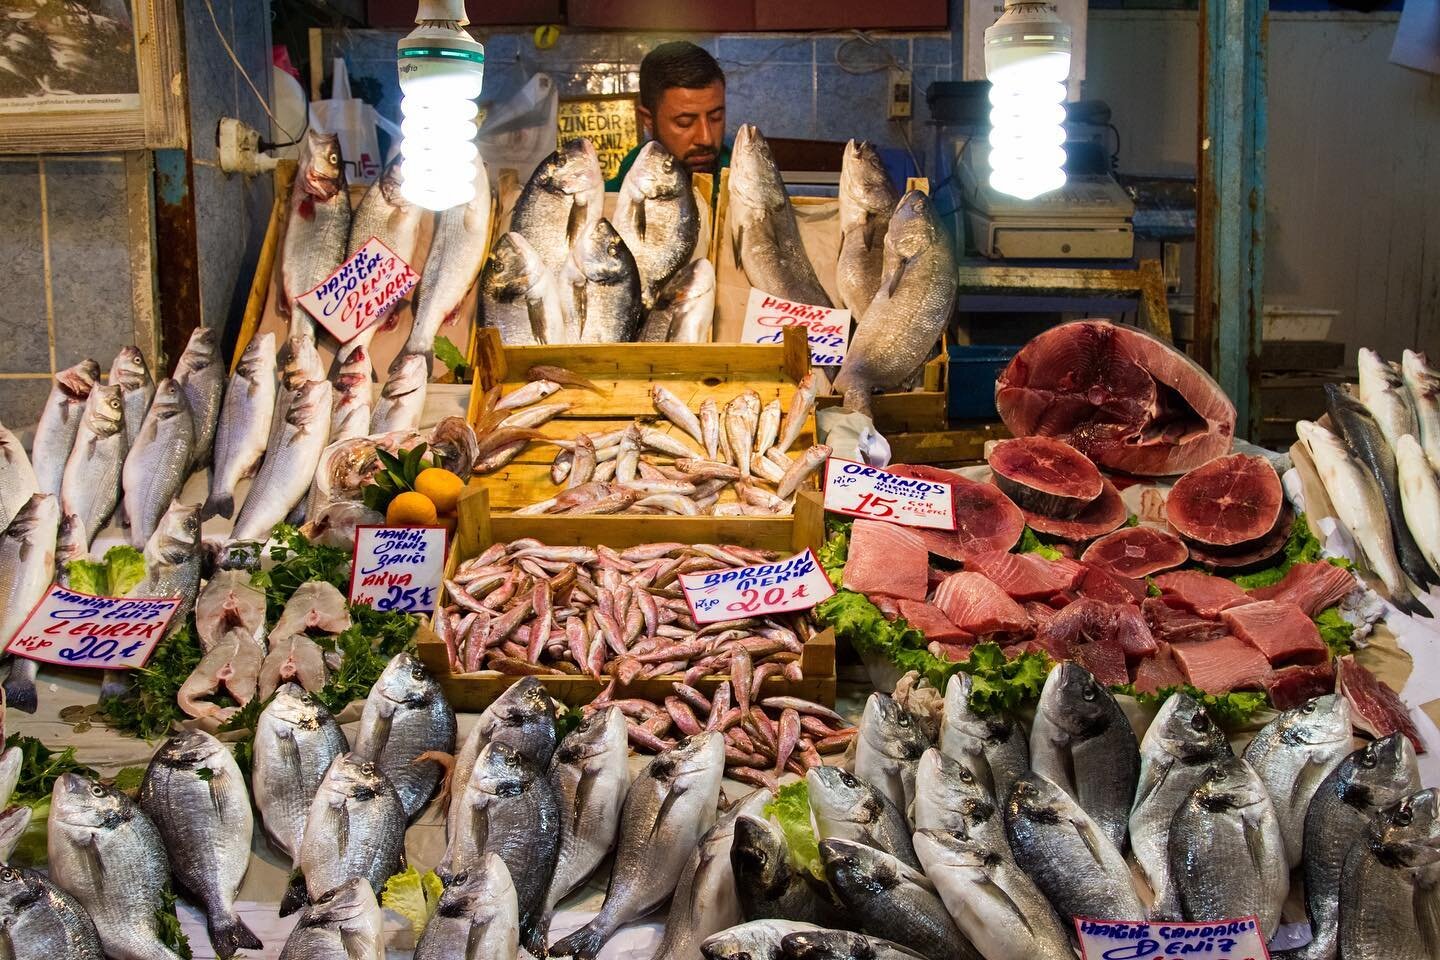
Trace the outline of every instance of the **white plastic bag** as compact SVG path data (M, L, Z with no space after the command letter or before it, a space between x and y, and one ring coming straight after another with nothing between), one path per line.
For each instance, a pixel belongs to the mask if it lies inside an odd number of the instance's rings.
M318 132L338 134L347 182L366 184L376 181L383 168L384 158L380 150L376 126L381 126L398 140L399 128L381 115L369 104L351 95L347 66L343 58L334 58L332 96L327 100L314 101L309 106L310 127Z
M558 94L554 82L546 73L535 73L523 87L506 100L492 105L480 129L477 142L481 153L493 174L504 169L514 170L521 184L527 182L531 174L543 159L557 148L557 131Z

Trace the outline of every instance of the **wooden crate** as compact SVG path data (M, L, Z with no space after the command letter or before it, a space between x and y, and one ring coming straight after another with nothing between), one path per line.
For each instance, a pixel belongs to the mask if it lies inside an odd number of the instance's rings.
M568 388L544 402L575 402L575 408L539 428L552 437L568 439L582 433L596 434L624 427L637 418L653 421L654 427L683 438L685 434L657 413L649 397L652 383L664 384L693 410L707 397L722 405L747 390L755 390L765 403L777 398L787 411L799 380L809 371L808 345L802 330L789 329L779 345L701 344L595 344L560 346L503 346L496 331L482 328L478 334L469 418L477 424L485 392L497 384L507 393L526 384L528 370L535 365L560 365L593 381L604 393ZM488 490L492 509L505 513L551 497L561 490L550 479L550 466L561 448L535 440L513 462L471 482ZM801 450L816 440L813 416L792 449ZM733 491L727 488L721 502L733 500Z
M824 538L823 507L817 493L803 493L797 500L793 518L742 518L633 516L517 516L490 512L488 491L472 489L459 503L457 529L445 572L448 580L460 565L494 543L532 537L548 545L608 546L618 549L650 542L711 543L775 550L788 554L821 547ZM453 708L470 711L483 709L520 678L491 671L451 674L446 645L427 624L417 632L418 655L442 685ZM779 676L766 679L764 695L794 695L832 706L835 695L835 644L833 632L827 629L809 638L800 656L804 678L797 684ZM590 677L558 673L539 677L554 698L572 707L592 701L604 686ZM664 675L636 681L620 691L620 695L663 701L681 675ZM717 675L702 678L696 686L709 693L729 676ZM448 597L442 587L439 606L445 606Z

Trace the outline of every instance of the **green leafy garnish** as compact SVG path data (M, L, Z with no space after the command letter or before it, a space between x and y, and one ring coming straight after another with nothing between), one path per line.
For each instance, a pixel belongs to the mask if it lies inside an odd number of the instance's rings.
M1056 560L1061 559L1063 555L1056 549L1042 542L1034 530L1027 525L1024 529L1014 552L1021 553L1035 553L1048 560Z
M162 891L162 902L155 912L155 918L158 937L162 944L177 954L183 960L191 960L192 954L188 939L183 930L176 914L176 897L167 884Z
M419 939L437 908L443 889L443 883L433 871L429 871L422 876L413 865L402 872L394 875L386 880L381 895L381 905L400 914L410 922L415 938Z
M578 728L583 720L583 710L576 708L562 707L556 718L556 743L560 742L573 731Z
M362 497L367 507L380 513L386 513L390 503L400 493L413 490L419 473L433 465L423 458L429 445L422 443L409 450L400 450L399 457L379 448L375 451L382 467L362 489Z
M5 749L19 748L22 759L18 780L10 799L12 803L23 803L32 807L41 800L48 803L56 780L65 773L76 773L93 778L98 776L93 769L78 762L74 746L58 751L50 749L38 739L13 733L5 741Z
M1147 596L1152 597L1157 597L1161 596L1163 592L1155 581L1153 577L1147 576L1145 579Z
M786 839L792 863L796 869L807 871L818 880L824 880L824 872L813 827L808 799L808 785L805 779L782 787L778 790L774 799L765 805L763 812L777 821Z
M1329 650L1332 657L1342 657L1354 652L1355 646L1352 641L1355 625L1345 620L1341 615L1338 607L1332 607L1321 612L1314 620L1322 639Z
M1268 694L1260 691L1234 691L1221 695L1208 694L1188 684L1163 688L1153 693L1138 693L1132 684L1110 688L1114 693L1132 696L1144 706L1158 706L1177 693L1187 694L1202 704L1212 719L1223 728L1231 731L1247 726L1255 713L1268 706Z
M462 380L467 378L469 374L469 367L463 355L452 341L444 336L436 336L433 347L435 357L451 370L457 380Z
M1298 513L1295 518L1280 561L1275 566L1230 578L1243 589L1250 590L1273 585L1281 581L1291 568L1299 564L1316 562L1322 559L1322 544L1313 534L1304 513ZM1327 559L1333 565L1353 570L1353 563L1344 558L1336 557Z
M78 592L99 596L120 597L124 596L145 578L145 564L143 554L133 547L126 545L115 545L107 551L102 561L83 559L68 561L66 571L70 588Z
M152 741L168 735L174 723L186 719L177 702L179 689L202 659L203 653L194 632L193 616L158 644L150 659L144 667L131 671L132 688L126 695L102 700L101 714L110 728L137 738Z
M837 524L817 553L817 557L822 567L834 587L840 588L843 577L843 568L848 558L848 543L851 523ZM831 521L826 520L827 532L831 530Z
M1138 515L1132 513L1128 515L1123 527L1130 528L1137 527L1140 521Z
M972 675L972 688L970 702L971 709L979 713L1004 712L1013 713L1025 706L1038 700L1052 665L1050 660L1045 654L1026 652L1007 660L1001 648L995 643L981 643L972 649L970 658L956 665L959 670Z
M111 782L117 789L129 793L133 793L139 790L142 784L146 770L142 767L132 767L121 768Z

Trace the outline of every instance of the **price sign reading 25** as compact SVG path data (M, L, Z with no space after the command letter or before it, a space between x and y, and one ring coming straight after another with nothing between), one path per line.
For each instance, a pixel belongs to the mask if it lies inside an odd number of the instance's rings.
M910 526L953 531L956 526L954 507L954 486L940 481L899 475L858 462L832 457L827 461L824 504L827 511Z
M808 550L784 560L733 569L683 575L678 579L697 623L704 624L755 616L809 609L834 594L834 588L825 575L813 551Z

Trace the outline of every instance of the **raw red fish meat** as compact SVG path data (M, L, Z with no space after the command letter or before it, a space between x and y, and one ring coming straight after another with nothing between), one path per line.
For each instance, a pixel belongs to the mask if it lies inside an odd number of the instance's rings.
M1168 644L1161 643L1156 654L1141 660L1136 669L1134 683L1136 690L1141 693L1155 693L1162 689L1179 686L1185 683L1185 678L1175 660Z
M1110 603L1140 604L1147 596L1146 584L1142 581L1118 576L1107 570L1085 563L1085 571L1074 588L1078 595Z
M1028 601L1023 604L1023 608L1030 617L1033 625L1037 628L1048 622L1059 612L1059 608L1037 601Z
M971 644L949 643L938 641L932 641L927 646L927 652L940 659L956 662L964 661L969 659L974 643L973 638Z
M857 519L852 526L847 557L842 577L842 587L865 594L880 594L923 601L927 596L929 557L923 540L910 528L879 521Z
M1259 539L1269 533L1277 522L1284 497L1279 477L1269 462L1262 457L1242 454L1217 458L1191 470L1175 482L1166 500L1167 519L1175 530L1190 540L1221 547L1228 547Z
M1229 451L1235 424L1235 408L1214 380L1192 360L1146 332L1100 320L1086 320L1060 325L1033 338L1012 360L997 380L996 408L1014 436L1041 435L1065 440L1102 467L1143 476L1180 474Z
M1425 751L1408 709L1395 691L1364 667L1357 663L1352 655L1340 658L1337 662L1336 690L1350 702L1355 725L1378 738L1402 730L1411 741L1418 753Z
M934 641L952 642L973 639L971 635L958 627L937 607L925 602L901 598L898 602L898 613L910 626L923 632L927 640Z
M866 597L889 620L893 620L899 617L899 602L897 598L892 597L881 594L871 594Z
M1135 579L1142 578L1182 565L1188 558L1189 552L1182 540L1169 533L1149 526L1136 526L1115 531L1093 542L1081 557L1089 565L1102 567L1120 576Z
M1113 639L1101 639L1093 642L1070 645L1070 657L1088 670L1102 683L1108 686L1124 685L1130 682L1125 653Z
M994 486L970 480L956 473L928 466L900 464L887 467L886 471L902 476L933 480L951 484L953 488L956 529L952 531L915 528L931 553L958 562L963 560L967 552L990 550L1009 550L1020 540L1025 524L1025 519L1019 508Z
M1151 629L1152 635L1160 642L1192 642L1218 639L1229 634L1223 623L1197 615L1192 612L1172 606L1160 598L1151 598L1143 600L1142 613Z
M1029 618L1019 604L985 576L977 573L963 571L952 574L936 589L933 602L953 624L971 634L980 635L1001 632L1014 632L1026 629L1029 625Z
M1116 643L1126 656L1138 658L1154 654L1159 649L1139 611L1133 606L1122 604L1112 604L1090 599L1081 599L1067 606L1036 631L1036 641L1050 649L1063 649L1062 645L1071 645L1106 641Z
M994 446L987 458L996 485L1020 507L1055 517L1074 517L1101 493L1102 479L1099 471L1089 459L1065 442L1043 436L1030 436L1001 441Z
M1273 671L1265 680L1264 685L1272 705L1277 710L1293 709L1314 698L1332 692L1335 686L1335 671L1332 663L1327 661L1319 664L1287 666Z
M1154 582L1162 591L1162 596L1174 605L1193 612L1203 617L1214 619L1226 608L1252 602L1252 598L1233 582L1198 571L1173 571L1155 577Z
M1282 601L1255 601L1225 610L1221 615L1222 620L1234 635L1255 647L1274 665L1316 663L1329 660L1329 650L1321 639L1317 625L1295 604Z
M1187 682L1207 693L1222 694L1235 689L1259 689L1271 672L1269 662L1258 650L1234 636L1226 636L1219 639L1201 642L1172 644L1170 649Z
M1283 600L1295 603L1311 617L1317 616L1323 611L1341 602L1358 584L1353 574L1348 570L1323 561L1294 565L1278 583L1270 586L1252 589L1249 594L1257 600Z
M1039 533L1074 541L1088 540L1111 532L1121 527L1128 518L1127 508L1119 492L1109 480L1102 478L1102 493L1074 518L1060 518L1047 516L1033 511L1022 511L1025 522Z
M1013 598L1020 600L1044 599L1058 592L1072 589L1084 573L1084 569L1079 563L1064 558L1052 561L1033 553L1017 554L1004 551L986 551L967 554L964 563L966 569L983 574Z
M1187 541L1192 560L1213 569L1222 569L1230 573L1269 565L1285 548L1293 523L1293 512L1288 503L1283 504L1275 526L1263 537L1231 547L1218 547L1192 540Z

